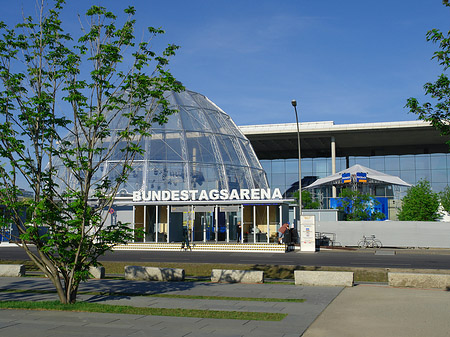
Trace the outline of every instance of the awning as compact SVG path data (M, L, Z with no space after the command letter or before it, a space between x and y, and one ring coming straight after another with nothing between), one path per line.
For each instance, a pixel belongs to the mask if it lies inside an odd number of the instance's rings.
M324 185L336 185L342 183L342 174L350 174L350 176L356 176L357 173L366 173L367 177L367 184L389 184L410 187L412 184L407 183L400 178L395 176L390 175L368 168L358 164L327 177L319 179L304 188L312 188Z

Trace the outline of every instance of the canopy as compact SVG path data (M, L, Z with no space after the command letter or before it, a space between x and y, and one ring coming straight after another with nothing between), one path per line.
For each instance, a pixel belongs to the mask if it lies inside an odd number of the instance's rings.
M304 188L312 188L317 187L323 185L331 185L340 184L342 181L342 175L349 173L351 177L355 177L357 173L365 173L367 176L367 184L389 184L409 187L411 185L407 183L398 177L386 174L363 166L358 164L327 177L319 179Z

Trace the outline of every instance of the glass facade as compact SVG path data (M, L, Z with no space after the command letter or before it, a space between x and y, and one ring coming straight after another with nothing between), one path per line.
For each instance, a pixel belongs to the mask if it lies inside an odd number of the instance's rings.
M265 173L260 164L249 141L242 133L228 115L203 95L187 90L180 93L169 92L167 97L173 109L180 111L168 117L168 122L162 125L155 124L150 136L143 139L141 145L145 150L143 154L137 156L127 181L120 186L118 196L131 196L134 191L188 190L255 189L267 189L268 185ZM113 130L109 141L101 145L105 148L112 148L113 153L108 160L104 162L94 178L100 181L106 177L112 181L120 174L122 167L121 159L123 155L121 149L125 144L117 144L117 136L127 124L128 120L119 115L112 119ZM70 177L74 174L60 163L59 167L60 187L69 182L69 187L75 188L76 181ZM66 139L70 141L70 136Z
M421 179L425 179L430 182L434 192L441 192L450 182L450 154L446 153L437 153L435 154L407 155L373 156L369 157L349 157L349 167L359 164L381 172L399 177L408 183L414 185ZM261 165L265 169L271 188L279 188L283 193L294 187L295 191L298 187L298 159L280 159L278 160L261 160ZM306 181L326 177L332 174L331 163L331 158L306 158L301 160L302 181ZM339 156L336 160L336 172L346 169L346 158ZM398 189L399 194L404 190Z

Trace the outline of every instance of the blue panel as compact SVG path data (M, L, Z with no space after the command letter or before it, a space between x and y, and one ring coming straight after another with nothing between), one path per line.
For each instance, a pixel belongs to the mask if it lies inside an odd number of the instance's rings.
M375 210L384 214L385 216L385 218L380 220L384 220L388 219L388 198L384 197L377 197L375 198L379 203L379 204L375 206Z
M379 220L386 220L388 217L388 198L384 197L377 197L373 198L376 199L379 203L380 204L373 205L373 203L369 202L366 209L367 213L370 215L375 211L377 211L382 213L386 216L384 218ZM330 208L335 209L339 209L337 208L342 207L342 198L330 198ZM348 207L351 208L351 205Z

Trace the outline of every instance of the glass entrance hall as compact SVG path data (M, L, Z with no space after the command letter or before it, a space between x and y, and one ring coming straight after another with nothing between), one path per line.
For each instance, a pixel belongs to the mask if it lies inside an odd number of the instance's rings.
M132 226L145 234L141 236L136 236L135 242L181 242L187 239L191 242L217 242L266 243L277 242L277 232L280 225L289 220L289 208L287 203L282 203L278 200L272 203L266 201L262 204L215 204L210 205L200 204L176 204L172 205L150 204L133 205L133 217Z

